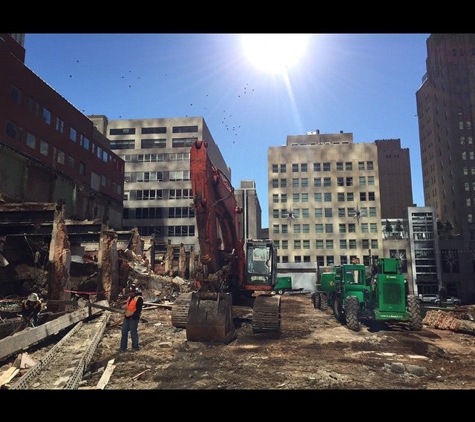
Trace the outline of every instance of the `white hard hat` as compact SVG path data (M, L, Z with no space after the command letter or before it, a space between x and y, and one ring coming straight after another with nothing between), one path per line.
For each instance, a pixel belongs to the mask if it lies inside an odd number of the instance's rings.
M34 302L38 301L39 299L38 295L35 293L33 293L29 295L28 298L29 301Z

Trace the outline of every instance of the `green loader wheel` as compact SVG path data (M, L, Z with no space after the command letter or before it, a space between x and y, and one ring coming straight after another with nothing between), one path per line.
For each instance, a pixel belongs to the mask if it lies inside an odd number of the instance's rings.
M346 317L346 321L348 328L356 332L360 330L361 326L359 315L359 302L357 296L348 296L346 299L345 313Z
M326 311L328 308L329 307L328 302L328 297L326 293L320 293L320 308L322 311Z
M321 308L320 298L320 294L318 293L314 293L312 296L312 300L314 308L319 309Z
M415 295L409 295L407 298L407 308L410 315L410 320L409 325L411 330L416 331L422 330L423 326L420 301Z

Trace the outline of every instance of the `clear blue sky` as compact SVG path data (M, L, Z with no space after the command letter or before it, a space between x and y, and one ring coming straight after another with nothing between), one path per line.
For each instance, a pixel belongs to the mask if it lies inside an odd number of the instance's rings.
M200 116L204 118L227 163L232 168L232 185L238 189L241 180L255 180L262 209L262 227L268 227L267 170L267 147L285 145L287 136L304 134L318 129L322 133L352 132L355 142L373 142L378 139L401 139L401 146L410 150L414 204L424 206L415 93L421 85L425 67L427 34L311 34L303 56L293 67L288 67L286 75L268 73L251 61L243 46L241 34L67 34L27 33L25 37L26 65L42 79L84 114L104 114L110 119L131 119Z

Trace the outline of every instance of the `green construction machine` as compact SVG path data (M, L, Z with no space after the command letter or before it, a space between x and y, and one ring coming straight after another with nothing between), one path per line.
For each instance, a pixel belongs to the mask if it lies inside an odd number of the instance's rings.
M396 258L379 258L370 268L360 264L346 264L334 267L329 271L318 274L315 292L312 296L312 301L315 308L323 310L331 308L336 319L341 323L347 325L350 330L360 331L362 321L400 322L407 322L410 330L421 330L423 326L420 302L417 296L408 294L408 284L400 270L400 260Z

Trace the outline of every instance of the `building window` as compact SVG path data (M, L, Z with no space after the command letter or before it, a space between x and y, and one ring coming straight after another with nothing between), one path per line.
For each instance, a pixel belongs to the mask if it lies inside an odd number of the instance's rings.
M292 172L298 172L299 168L299 165L297 164L292 164Z
M278 165L276 164L272 164L272 173L278 173Z
M150 127L148 128L141 128L141 133L144 134L162 134L167 133L167 127Z
M28 132L27 134L26 141L27 146L28 146L33 149L36 149L36 136Z
M349 249L356 249L356 240L354 239L350 239L349 242Z
M337 186L342 187L344 186L344 178L342 177L337 177Z
M282 188L286 188L287 186L287 179L280 179L280 187Z
M282 230L282 234L287 234L288 232L288 225L284 224L281 226Z
M367 170L374 170L373 161L367 161L366 164Z
M273 194L272 197L273 203L278 203L279 201L279 195L277 194Z
M279 210L277 209L273 209L273 218L279 218Z
M308 186L308 178L302 178L301 181L301 187L303 188L307 188Z
M345 208L338 208L338 217L345 217L346 213L345 215Z
M336 165L336 170L339 171L343 171L343 162L337 162Z
M301 225L299 224L294 224L294 233L296 234L300 234L301 232Z
M51 123L51 113L48 109L44 108L43 109L43 120L46 124L50 125Z
M114 129L110 129L109 131L109 135L132 135L136 133L136 132L135 128L116 128Z
M48 156L49 149L49 145L46 141L40 140L40 153L45 156Z
M316 249L318 250L322 250L324 247L324 241L321 239L317 239L315 245Z
M279 187L278 180L279 179L272 179L272 188L277 188Z
M314 162L313 167L314 172L318 172L321 171L321 163L315 163Z
M325 177L323 181L324 183L323 182L324 187L331 187L331 178L329 177Z
M288 240L282 240L282 249L287 250L288 248Z
M330 162L327 162L323 163L323 171L331 171L331 164Z
M340 249L345 250L343 249L347 249L347 241L344 239L340 239L339 244Z
M173 148L182 147L190 147L194 144L193 143L198 139L195 137L191 138L173 138L172 141L172 146Z
M57 152L56 157L56 161L60 164L64 165L65 163L65 153L62 151L58 149Z
M315 233L319 234L323 234L323 224L318 223L316 224L315 225Z
M334 248L334 243L332 239L327 239L325 242L325 248L328 250L333 250Z
M280 173L286 173L286 164L280 164Z
M287 203L287 194L281 194L281 203Z
M322 187L322 179L320 178L314 178L314 187Z
M352 166L352 162L346 162L345 165L345 170L347 171L351 171L353 170Z
M292 181L292 187L294 188L298 188L299 186L299 180L300 182L299 178L293 178Z
M307 163L301 163L301 172L307 172L308 170L308 168Z
M333 233L333 224L325 224L325 233Z
M364 162L358 162L358 170L364 170L365 168Z
M332 202L332 194L331 192L328 192L324 193L324 202Z
M166 146L166 139L142 139L141 142L141 149L158 148L165 148Z
M10 99L11 98L15 104L20 105L21 103L21 90L15 86L13 84L11 87Z
M294 240L294 246L293 244L294 249L301 249L301 241L299 240Z
M371 239L371 249L375 250L378 249L378 240L376 239Z
M192 125L194 126L179 126L173 127L173 133L185 133L198 132L198 126L196 125Z
M64 133L65 122L61 119L58 116L56 119L55 129L60 133Z
M325 208L324 211L324 216L327 218L331 218L333 217L332 212L332 208Z
M339 224L339 233L346 233L346 224Z
M314 211L314 216L317 218L322 218L323 216L323 208L315 208Z

